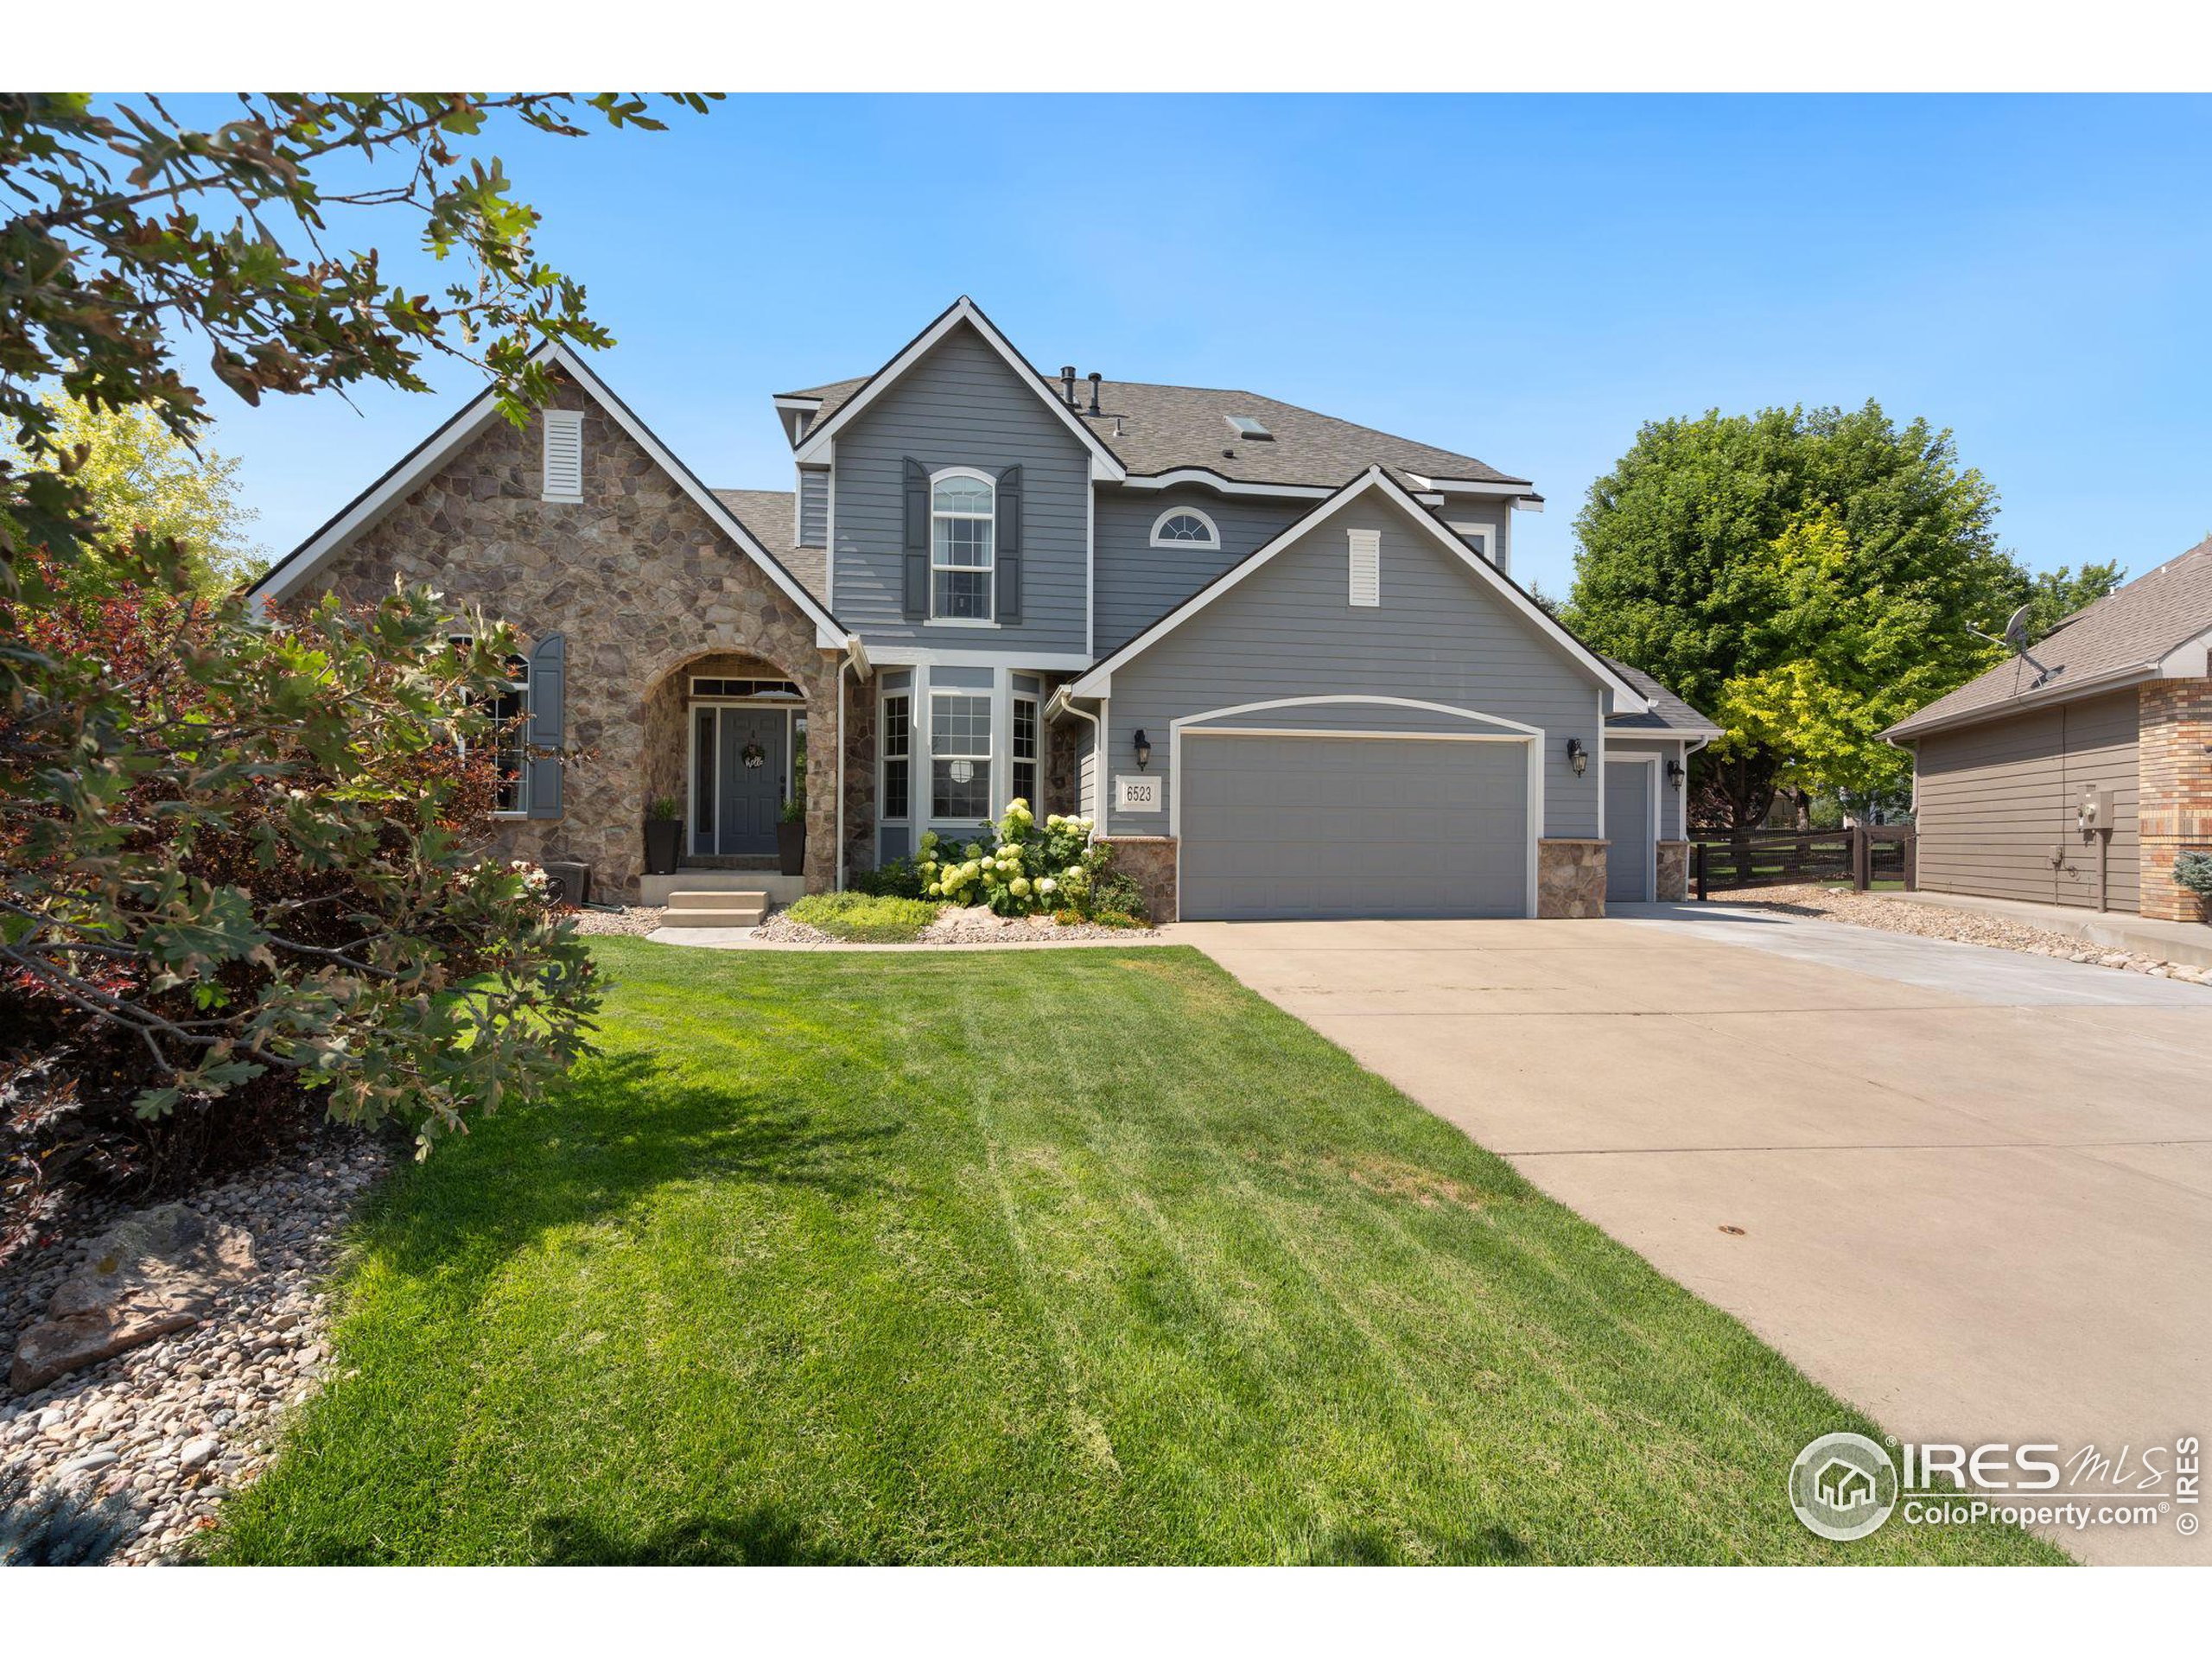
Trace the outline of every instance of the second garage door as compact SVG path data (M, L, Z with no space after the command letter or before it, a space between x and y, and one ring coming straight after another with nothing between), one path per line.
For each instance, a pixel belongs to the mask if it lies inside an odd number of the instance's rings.
M1181 744L1179 909L1184 919L1225 919L1523 916L1528 913L1529 808L1526 747L1519 742L1221 734L1191 731Z

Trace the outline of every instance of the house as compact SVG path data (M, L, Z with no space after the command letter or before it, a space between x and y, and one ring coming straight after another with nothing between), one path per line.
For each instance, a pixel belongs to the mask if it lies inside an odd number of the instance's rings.
M2069 617L2046 638L1900 722L1884 735L1914 750L1918 884L1923 889L2137 913L2162 920L2196 920L2202 915L2197 896L2172 880L2179 852L2212 847L2212 538Z
M666 879L640 880L647 803L681 801L686 865L728 872L766 867L782 802L803 798L810 891L912 851L925 829L969 832L1020 796L1039 810L1090 815L1162 918L1598 915L1612 900L1682 894L1682 763L1716 728L1647 677L1592 652L1510 579L1514 514L1543 505L1533 485L1471 458L1243 391L1039 374L971 300L960 299L873 373L772 397L793 455L790 492L710 489L573 353L545 347L556 395L524 431L479 396L265 575L255 591L272 605L327 590L358 602L413 581L507 619L532 641L505 708L527 713L531 742L506 756L502 855L584 862L599 893L658 895Z

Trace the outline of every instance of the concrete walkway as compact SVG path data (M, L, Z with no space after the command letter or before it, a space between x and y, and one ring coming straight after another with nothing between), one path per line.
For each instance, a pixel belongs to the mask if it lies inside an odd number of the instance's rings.
M2212 1429L2212 989L2043 957L1761 913L1641 906L1634 918L1592 922L1192 924L1168 930L1308 1023L1699 1294L1735 1313L1818 1380L1909 1440L2048 1442L2116 1453ZM2156 1529L2067 1533L2063 1547L2090 1560L2212 1560L2206 1538L2180 1536L2170 1520Z

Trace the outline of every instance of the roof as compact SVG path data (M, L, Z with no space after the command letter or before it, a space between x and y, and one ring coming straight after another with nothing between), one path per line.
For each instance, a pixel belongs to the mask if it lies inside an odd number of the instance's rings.
M1300 518L1153 624L1083 672L1069 688L1076 696L1109 696L1113 671L1138 656L1300 540L1340 509L1370 490L1378 490L1433 537L1484 584L1492 588L1538 632L1548 638L1627 708L1644 706L1648 700L1605 659L1592 651L1486 558L1474 551L1380 464L1371 464Z
M796 511L794 493L715 488L713 493L807 589L810 594L826 606L826 549L796 544Z
M1677 736L1717 738L1723 734L1721 729L1651 676L1617 659L1605 657L1603 660L1649 701L1650 708L1642 714L1613 714L1606 718L1607 729L1626 734L1649 733Z
M2199 676L2208 671L2202 654L2189 661L2169 661L2184 649L2212 638L2212 537L2070 616L2044 639L1913 714L1883 734L1892 741L1908 741L1929 730L2003 717L2020 709L2044 706L2162 676Z
M1517 487L1497 493L1537 498L1530 481L1500 472L1477 458L1419 442L1243 390L1107 380L1100 384L1100 415L1088 414L1089 382L1077 381L1080 421L1135 474L1148 476L1196 467L1235 482L1281 484L1332 491L1370 464L1381 464L1418 480L1457 480ZM777 396L821 400L808 435L818 431L876 375L842 380ZM1235 440L1229 421L1237 415L1256 419L1273 434L1272 442ZM1067 408L1058 378L1038 374L1039 383L1055 404Z

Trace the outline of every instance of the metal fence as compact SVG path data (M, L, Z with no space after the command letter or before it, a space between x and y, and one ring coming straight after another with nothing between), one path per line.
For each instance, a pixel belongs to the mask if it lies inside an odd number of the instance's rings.
M1693 877L1695 897L1704 900L1712 892L1801 883L1847 882L1861 892L1878 882L1897 881L1908 891L1916 886L1915 830L1912 826L1859 826L1815 831L1751 830L1695 838L1693 842Z

